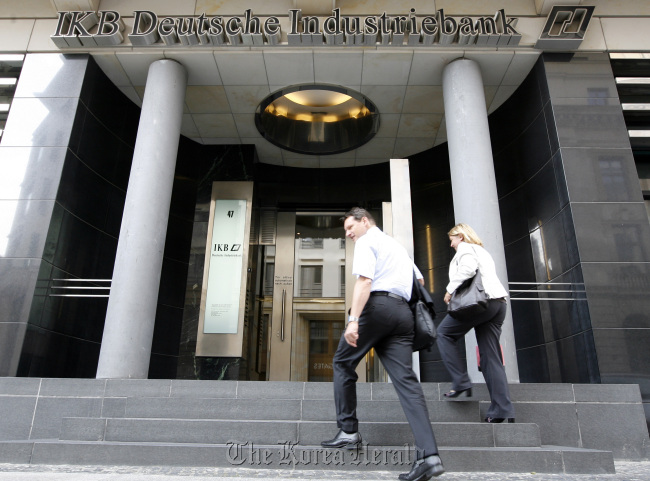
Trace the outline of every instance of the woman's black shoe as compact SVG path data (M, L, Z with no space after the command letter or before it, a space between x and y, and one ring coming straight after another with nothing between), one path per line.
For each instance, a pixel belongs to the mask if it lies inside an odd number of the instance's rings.
M486 417L485 420L485 422L490 423L502 423L506 418L496 418ZM509 423L515 423L515 418L507 418L507 421Z
M472 396L472 388L470 387L465 389L456 391L454 390L444 393L444 397L447 398L455 398L459 396L463 393L466 393L467 398Z

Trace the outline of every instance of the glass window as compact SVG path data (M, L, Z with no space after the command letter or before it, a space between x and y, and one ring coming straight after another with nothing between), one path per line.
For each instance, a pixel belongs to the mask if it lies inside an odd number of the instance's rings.
M267 263L265 268L264 279L264 296L273 296L274 278L274 267L275 267L274 263Z
M323 266L300 266L300 288L299 297L323 297Z
M22 67L24 59L24 55L0 54L0 138L1 140L10 108L15 92L17 83Z
M344 279L340 273L340 266L345 264L345 252L344 245L345 239L341 214L329 213L297 213L296 218L295 243L295 270L294 297L305 298L337 298L344 297L344 287L340 284Z
M303 249L323 249L323 239L305 238L301 238L300 241L300 248Z

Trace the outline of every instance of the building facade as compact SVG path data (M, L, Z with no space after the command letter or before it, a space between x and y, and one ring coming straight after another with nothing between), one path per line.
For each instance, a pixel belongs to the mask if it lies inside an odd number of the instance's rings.
M650 404L650 209L650 42L650 5L642 0L624 2L527 0L372 2L278 0L259 2L76 0L38 0L0 5L0 376L9 376L328 381L330 362L344 323L352 250L344 239L340 215L355 204L371 209L385 230L412 240L414 256L440 313L451 253L446 233L457 221L473 224L495 256L511 292L510 317L503 339L506 367L513 382L639 383L644 400ZM419 353L420 376L424 382L448 380L436 348ZM385 380L380 364L369 354L360 374L367 381ZM468 363L478 375L472 341L467 340Z

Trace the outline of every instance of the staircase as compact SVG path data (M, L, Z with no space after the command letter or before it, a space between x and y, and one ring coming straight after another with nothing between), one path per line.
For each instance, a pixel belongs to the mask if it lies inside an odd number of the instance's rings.
M121 380L0 378L0 462L43 464L204 466L225 467L408 471L414 459L413 438L391 383L358 384L358 409L363 445L356 450L335 450L320 448L320 441L331 438L337 432L331 383L152 380ZM557 473L614 473L614 458L641 459L648 457L648 437L638 386L618 386L616 392L603 385L511 385L518 423L488 424L481 421L489 400L484 386L476 386L473 401L446 401L441 399L449 384L427 383L423 386L445 470ZM615 424L636 424L636 432L625 431L619 441L616 427L603 426L600 418L591 428L580 412L597 406L615 406L619 415L630 414L630 419ZM597 397L595 402L575 400L590 391ZM613 401L604 400L613 391L619 397ZM606 450L608 441L615 448Z

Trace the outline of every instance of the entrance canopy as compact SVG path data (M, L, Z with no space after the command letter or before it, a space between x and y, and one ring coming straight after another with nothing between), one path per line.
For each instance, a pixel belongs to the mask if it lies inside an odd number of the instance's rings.
M202 144L255 144L261 162L294 167L324 168L349 167L385 162L391 158L406 158L446 141L442 87L442 70L450 61L462 57L475 60L481 67L488 112L492 112L512 94L530 71L541 52L524 49L493 48L484 50L400 48L389 47L357 48L351 47L291 48L286 45L260 48L242 47L209 51L177 48L153 52L140 50L127 52L93 53L93 57L113 82L137 104L141 105L149 64L163 57L173 59L183 64L189 73L182 128L182 134ZM263 138L255 125L255 113L258 106L269 94L293 85L308 83L339 85L360 92L376 105L379 115L379 128L377 134L360 148L335 155L305 155L281 149Z

